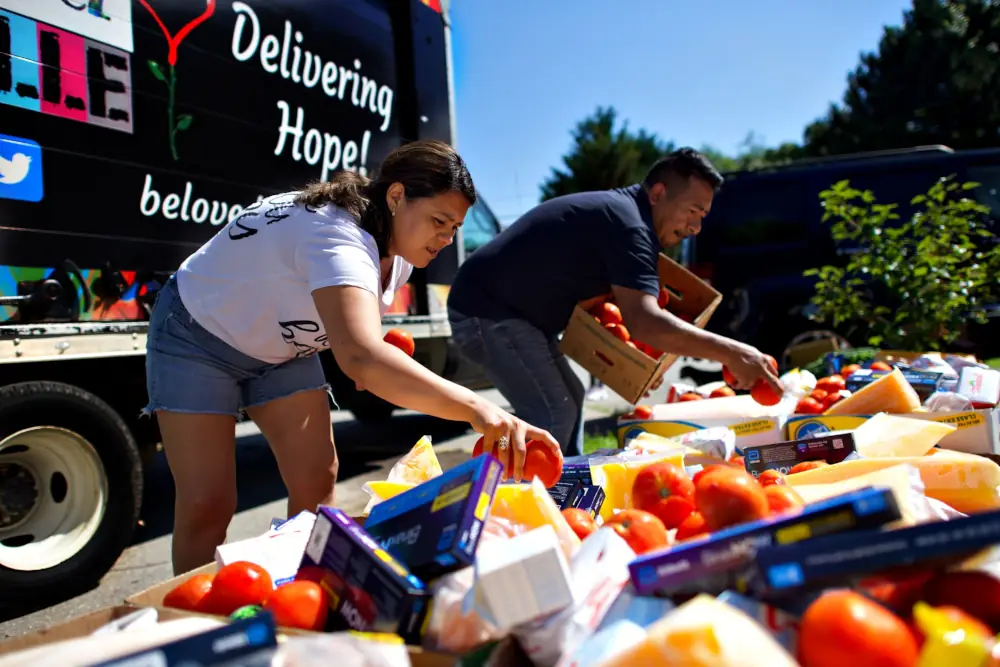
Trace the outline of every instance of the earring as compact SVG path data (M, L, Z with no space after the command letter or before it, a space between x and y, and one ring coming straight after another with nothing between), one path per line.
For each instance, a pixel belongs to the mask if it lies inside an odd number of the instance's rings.
M397 209L393 208L390 210L391 216L395 217L396 210Z

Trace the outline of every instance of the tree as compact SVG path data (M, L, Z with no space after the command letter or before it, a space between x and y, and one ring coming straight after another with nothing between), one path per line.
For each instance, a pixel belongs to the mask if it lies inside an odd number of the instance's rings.
M613 107L599 107L594 114L580 121L572 132L573 144L569 152L563 157L563 169L553 168L551 176L541 185L542 201L571 193L624 187L641 181L650 167L664 154L674 149L673 143L660 141L655 135L642 130L634 133L630 131L627 122L616 128L617 112Z
M912 9L906 12L901 27L886 27L877 51L862 55L860 64L848 78L848 86L840 105L831 105L827 115L806 128L804 149L807 155L819 156L943 143L955 148L991 147L1000 143L1000 2L996 0L913 0Z
M984 223L990 209L963 195L978 183L957 184L947 177L934 184L926 195L920 195L911 200L917 211L905 222L895 211L896 204L879 204L871 192L855 190L845 180L820 194L825 211L823 221L832 221L831 236L841 247L852 245L863 251L852 253L845 267L826 266L804 272L818 277L812 304L818 309L814 319L830 322L834 327L846 325L868 332L870 345L909 350L938 350L957 339L967 321L985 322L985 306L995 300L998 290L996 277L1000 269L1000 247Z

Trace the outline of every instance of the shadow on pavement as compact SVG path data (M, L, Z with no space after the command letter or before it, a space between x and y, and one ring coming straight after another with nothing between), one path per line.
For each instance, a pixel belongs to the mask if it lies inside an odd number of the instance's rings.
M467 424L442 420L424 415L404 415L395 416L381 424L364 424L354 421L334 423L334 436L340 462L339 480L344 481L376 470L383 459L401 456L423 435L428 435L437 443L465 434L469 429ZM287 493L273 456L264 438L258 434L237 440L237 463L238 513L285 498ZM172 533L174 493L173 482L164 455L160 452L145 475L144 500L141 525L137 527L133 545Z

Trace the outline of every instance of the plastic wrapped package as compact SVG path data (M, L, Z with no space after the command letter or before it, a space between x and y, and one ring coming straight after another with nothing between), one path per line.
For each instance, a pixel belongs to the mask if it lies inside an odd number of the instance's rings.
M363 513L367 515L375 504L388 499L442 474L442 469L435 453L430 436L423 436L410 450L393 465L384 481L367 483L362 487L370 499Z
M501 633L487 620L478 613L473 601L475 580L475 569L471 566L437 579L432 586L433 600L424 644L429 648L448 652L464 654L484 644L501 638ZM499 517L490 516L485 523L477 550L488 549L495 541L508 539L526 531L525 527Z
M271 661L271 667L328 667L333 664L339 667L411 667L411 662L405 645L398 638L374 638L346 633L334 633L305 637L289 637L277 650Z
M526 530L548 525L554 529L563 553L567 559L572 559L580 547L580 539L571 528L545 487L536 476L531 483L511 484L501 484L498 488L491 510L491 517L505 520Z
M652 455L678 449L684 449L684 464L690 464L695 457L690 454L701 454L708 458L704 462L727 461L736 454L736 434L730 428L722 426L698 430L671 437L666 437L644 432L628 438L625 443L625 451L640 455Z
M926 400L923 405L929 412L940 412L944 413L953 412L960 412L974 409L972 401L963 395L952 391L939 391L930 395Z
M672 463L682 468L684 464L684 448L675 448L648 455L638 456L630 452L622 452L615 455L595 458L590 460L591 476L594 484L603 487L605 494L605 500L601 508L600 517L604 520L609 520L616 512L631 507L631 492L634 481L639 472L650 464L663 461Z

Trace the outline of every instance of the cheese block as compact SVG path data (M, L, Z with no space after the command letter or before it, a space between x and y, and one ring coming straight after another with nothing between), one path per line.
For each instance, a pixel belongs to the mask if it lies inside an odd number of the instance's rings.
M810 484L832 484L901 464L908 464L917 468L924 484L927 497L934 498L966 514L1000 509L1000 466L984 457L949 450L935 449L930 455L914 457L890 457L875 459L854 459L786 476L785 481L793 487Z
M645 640L626 646L599 663L601 667L636 667L650 665L674 665L680 667L797 667L798 663L761 624L735 607L705 594L701 594L685 603L648 627Z
M856 450L860 455L866 458L922 456L935 447L944 437L957 430L955 426L941 422L925 421L881 413L874 416L855 429L853 434Z
M849 492L868 487L888 488L893 494L902 515L900 520L887 526L893 528L911 526L929 520L930 514L922 480L917 469L912 465L901 464L831 483L801 484L795 485L795 490L807 504L826 500Z
M856 415L873 414L881 412L902 414L911 412L921 407L921 402L915 390L906 380L898 368L863 387L850 396L835 403L822 414L829 415Z

